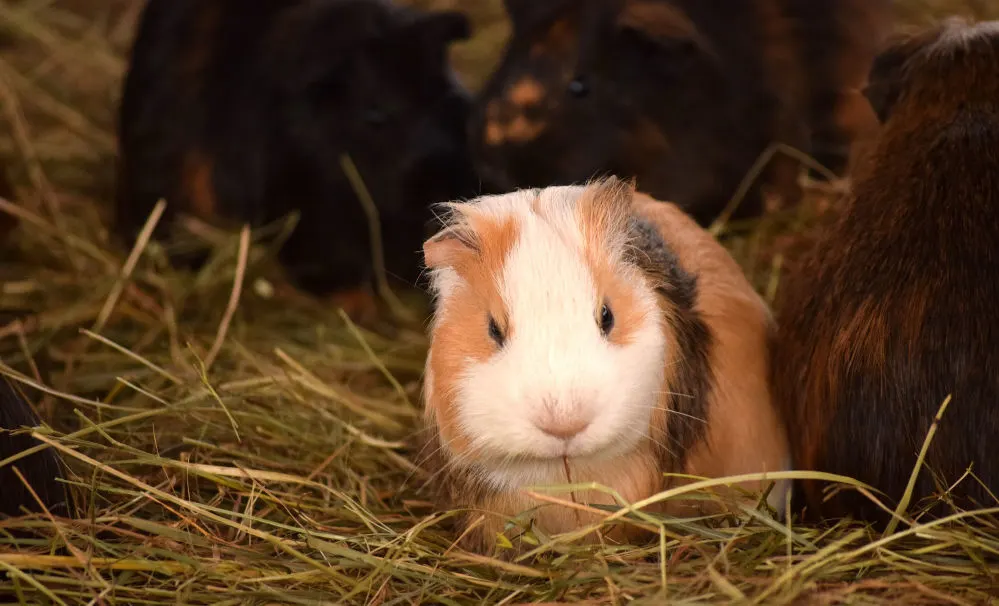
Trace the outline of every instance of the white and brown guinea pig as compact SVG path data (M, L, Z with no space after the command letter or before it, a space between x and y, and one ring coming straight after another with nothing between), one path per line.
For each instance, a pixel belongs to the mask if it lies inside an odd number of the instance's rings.
M678 207L636 193L632 184L612 178L584 185L525 190L446 205L451 214L443 229L423 245L436 308L424 378L431 471L448 506L473 508L465 524L486 513L486 520L464 534L466 547L489 550L507 518L541 505L521 491L527 486L593 482L612 488L632 503L671 486L664 473L689 473L707 478L788 469L786 432L772 405L767 379L769 341L775 328L769 310L726 251ZM549 534L570 531L594 520L568 508L552 505L535 510L533 523ZM610 496L593 491L573 495L578 502L612 504ZM772 490L769 503L782 512L785 485ZM688 505L669 508L669 513L703 513Z

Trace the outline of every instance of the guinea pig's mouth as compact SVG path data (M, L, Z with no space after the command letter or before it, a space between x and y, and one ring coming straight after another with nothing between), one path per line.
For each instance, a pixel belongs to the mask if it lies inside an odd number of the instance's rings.
M593 481L598 477L608 478L607 471L616 466L615 460L628 455L633 449L602 449L584 455L546 456L521 454L515 457L511 456L501 461L479 462L478 471L481 477L495 488L501 490L511 489L516 490L531 486L545 486L583 483ZM616 474L618 470L614 469L609 473Z
M594 463L610 460L632 451L637 445L639 441L625 438L595 442L592 436L581 434L568 439L561 439L542 434L534 442L533 448L529 450L516 451L505 449L495 457L489 456L493 463L502 465L508 463L545 465L556 464L562 465L562 461Z

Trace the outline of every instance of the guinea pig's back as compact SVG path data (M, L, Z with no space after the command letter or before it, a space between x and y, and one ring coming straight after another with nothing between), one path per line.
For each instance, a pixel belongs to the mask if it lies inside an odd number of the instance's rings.
M713 343L710 358L713 375L713 385L705 404L707 427L704 443L688 455L687 472L708 477L783 470L789 466L786 430L772 403L768 380L770 343L776 326L765 302L754 290L733 258L711 235L675 205L655 200L645 195L635 194L636 211L653 223L676 254L682 266L697 277L697 301L695 307L712 333ZM783 493L773 495L782 504Z
M917 500L938 491L934 474L946 485L959 479L970 464L978 480L965 480L954 492L969 494L977 500L989 499L979 480L994 489L999 487L999 463L992 446L999 435L999 367L999 320L994 311L999 295L999 257L996 252L999 230L994 204L999 203L999 180L990 178L977 159L955 154L950 162L940 158L932 163L936 176L908 180L912 187L862 181L845 215L789 273L779 300L782 327L775 354L775 395L796 431L792 439L797 467L840 474L869 483L888 495L892 505L904 492L924 440L940 405L948 396L952 397L926 458L927 472L921 473L914 490ZM825 501L816 486L804 483L809 505L824 515L855 515L864 519L887 520L887 514L867 498L851 491ZM899 165L883 156L872 159L883 175L899 170Z
M268 31L274 28L282 9L280 3L264 0L235 3L225 0L151 0L143 10L129 56L118 112L119 150L116 207L118 225L130 239L136 235L159 198L168 198L167 218L180 209L212 223L228 216L255 222L260 219L260 180L264 171L258 155L268 123L260 119L268 83L261 57L271 53Z
M854 175L853 195L838 222L787 272L777 302L782 324L774 355L774 395L793 429L791 441L796 468L834 473L857 479L882 492L884 505L892 509L905 493L920 451L943 401L952 398L937 428L913 490L912 508L923 510L917 502L946 490L949 497L934 508L944 514L958 507L993 505L999 484L999 462L993 447L999 435L999 320L994 311L999 294L999 215L999 114L994 103L999 91L994 64L999 44L997 23L972 27L953 22L898 43L885 52L873 79L886 94L871 95L885 123ZM884 524L891 516L868 497L848 489L826 499L820 483L801 482L808 513L832 517L852 516Z

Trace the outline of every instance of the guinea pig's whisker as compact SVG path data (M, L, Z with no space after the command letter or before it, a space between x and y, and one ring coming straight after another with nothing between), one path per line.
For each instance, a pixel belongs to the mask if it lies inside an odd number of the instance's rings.
M431 214L433 218L437 223L439 229L446 227L446 223L445 219L441 214L437 212L437 208L435 208L435 205L431 205L427 208Z
M434 445L434 441L428 440L423 440L423 445L417 452L413 458L415 464L419 465L430 457L436 454L443 448L443 445L439 445L437 449L432 452L424 458L423 458L428 448L430 448ZM425 433L434 428L427 428L414 432L411 437L413 436L417 436L422 433Z
M430 426L422 426L424 427L417 428L411 431L411 436L418 436L427 432L433 431L437 429L437 428Z
M685 394L677 392L667 391L657 391L656 394L659 395L668 395L685 398L692 399L694 396L690 394Z
M463 455L459 454L445 462L441 469L435 472L425 481L421 487L421 490L434 482L443 475L447 473L450 473L460 468L459 466L467 460L467 455Z
M443 450L443 445L439 445L427 454L427 450L433 446L433 442L428 442L419 450L413 458L414 465L420 466L424 463Z
M633 431L641 438L647 440L652 443L652 444L661 448L670 454L670 456L676 456L675 452L668 446L658 440L647 432L647 425L636 423L631 425L626 426L626 429Z
M666 439L674 444L682 450L683 450L683 444L678 441L671 433L667 431L663 431L662 434ZM659 445L667 450L671 456L676 456L676 453L670 448L666 445L660 442L656 441ZM650 439L653 439L650 435Z
M655 410L660 410L669 414L685 417L702 423L707 423L706 419L667 407L658 406L652 408Z
M442 468L431 474L421 487L421 490L444 474L451 472L461 467L470 460L477 450L475 445L473 444L467 453L457 453L443 462ZM444 450L445 444L440 444L428 454L423 454L431 444L429 444L423 447L417 457L422 457L414 463L419 467L423 467L423 463L425 463ZM405 486L411 480L416 471L414 469L407 477L404 482Z
M439 446L430 453L423 457L422 452L417 455L417 459L414 461L414 465L419 469L423 469L425 463L429 461L437 454L443 450L443 446ZM417 469L414 469L406 476L403 482L403 486L407 486L416 474ZM440 472L432 473L428 482L435 478Z

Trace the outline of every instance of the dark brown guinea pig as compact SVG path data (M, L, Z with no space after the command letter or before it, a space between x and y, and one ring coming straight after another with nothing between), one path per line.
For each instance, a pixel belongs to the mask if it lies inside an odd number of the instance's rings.
M850 22L859 4L885 6L885 0L607 0L533 2L505 0L514 33L499 64L474 108L470 133L480 175L510 188L577 183L605 173L636 179L638 188L658 199L675 202L704 226L714 220L736 194L739 186L766 147L777 140L809 151L809 131L826 147L834 147L845 138L838 119L828 116L840 111L839 91L858 84L849 80L858 67L848 53L860 57L859 70L865 74L873 54L845 33L851 26L866 31L874 21ZM732 217L755 217L762 209L762 185L794 201L800 193L792 174L774 166L753 187Z
M999 288L999 21L974 25L950 19L937 28L891 43L875 61L867 94L884 125L863 161L857 164L852 197L837 222L785 277L776 307L780 326L772 369L773 392L788 421L795 469L830 472L853 477L887 494L887 507L894 508L902 497L932 422L945 398L952 395L921 468L910 508L927 508L931 516L948 510L942 502L915 502L945 492L958 507L996 506L993 495L999 490L999 462L995 450L999 429L999 318L994 314ZM856 518L883 524L890 515L855 490L842 490L826 501L822 483L804 482L796 489L795 508L806 506L806 515Z
M428 204L479 194L478 182L468 157L465 127L470 103L469 93L455 80L446 55L450 43L469 35L467 17L457 12L421 12L378 0L150 0L143 13L134 43L120 103L117 214L119 228L133 239L160 198L165 198L171 211L183 211L206 220L261 224L299 210L300 222L279 254L296 285L315 294L350 293L366 289L372 275L370 222L340 162L340 154L349 154L378 207L388 274L414 285L418 276L422 241L432 228Z
M63 484L58 481L63 475L61 459L50 447L7 464L7 459L42 443L29 435L22 434L12 435L6 432L37 426L40 422L29 404L15 389L6 377L0 376L0 518L23 516L22 508L30 512L40 512L39 503L14 471L15 466L49 512L56 516L67 517L71 506L70 495Z

